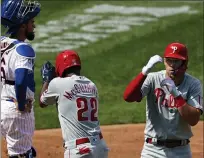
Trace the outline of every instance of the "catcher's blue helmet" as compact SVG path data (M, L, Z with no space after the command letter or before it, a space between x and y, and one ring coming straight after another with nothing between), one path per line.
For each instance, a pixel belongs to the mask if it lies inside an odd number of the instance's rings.
M35 17L40 11L40 3L36 2L38 1L30 2L32 1L18 0L3 0L2 4L1 5L1 24L8 29L9 29L7 33L9 34L13 33L15 29L13 28L17 28L19 25L24 23Z

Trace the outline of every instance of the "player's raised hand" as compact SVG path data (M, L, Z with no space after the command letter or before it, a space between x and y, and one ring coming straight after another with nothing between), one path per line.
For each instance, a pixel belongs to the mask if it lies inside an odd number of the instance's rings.
M49 61L48 61L44 63L41 69L41 74L43 82L44 84L44 82L48 82L49 83L52 79L56 77L55 68Z
M147 75L151 69L156 63L163 62L163 58L158 55L155 55L151 57L148 62L146 66L143 67L142 72L144 75Z
M163 80L162 81L160 84L160 86L164 88L165 86L169 92L175 97L179 96L181 94L176 88L176 86L173 80L169 78L167 78Z

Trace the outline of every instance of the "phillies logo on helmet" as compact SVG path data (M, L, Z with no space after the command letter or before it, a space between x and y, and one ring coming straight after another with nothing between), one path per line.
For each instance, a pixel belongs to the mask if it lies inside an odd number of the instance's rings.
M77 65L76 59L72 59L72 65Z
M171 46L171 49L173 49L173 52L171 53L175 53L176 50L178 50L177 46Z

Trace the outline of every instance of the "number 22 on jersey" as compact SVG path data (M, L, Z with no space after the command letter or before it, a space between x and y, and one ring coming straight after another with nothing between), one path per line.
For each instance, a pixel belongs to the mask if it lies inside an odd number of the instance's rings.
M98 109L97 100L94 98L90 98L90 100L89 100L86 98L77 98L76 102L77 104L78 109L77 113L78 117L78 121L88 121L90 117L90 121L98 121L98 115L97 113ZM86 112L87 113L89 114L85 116L84 116Z

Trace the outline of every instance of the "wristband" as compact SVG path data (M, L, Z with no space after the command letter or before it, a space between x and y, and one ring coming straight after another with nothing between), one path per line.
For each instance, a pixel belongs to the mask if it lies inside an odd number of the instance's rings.
M187 103L186 102L182 96L180 94L179 96L175 98L176 106L178 108L183 106Z
M145 65L142 69L142 74L144 75L148 75L148 74L150 70L150 68L146 66Z

